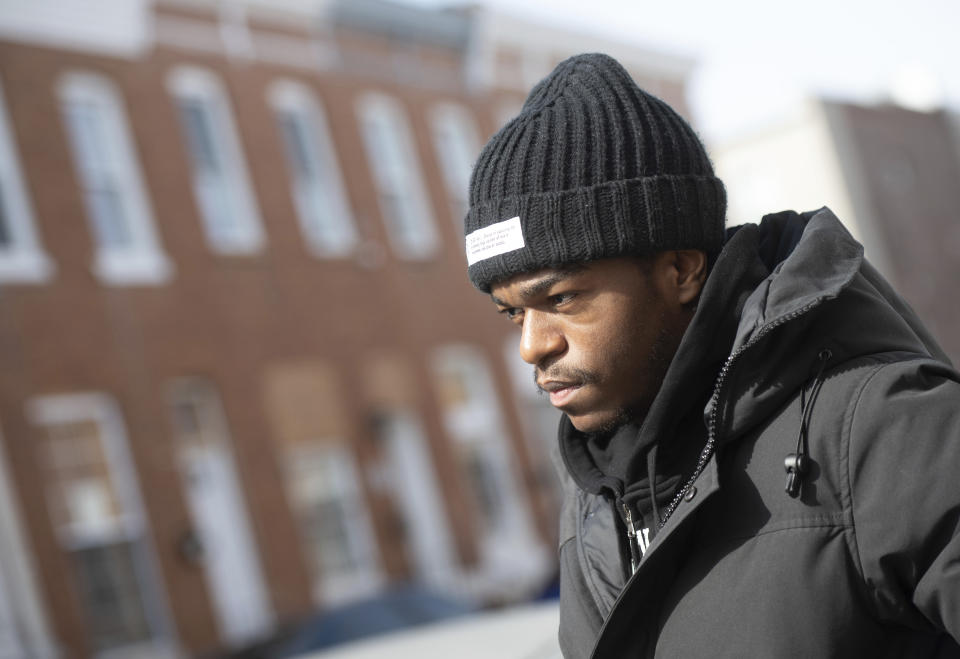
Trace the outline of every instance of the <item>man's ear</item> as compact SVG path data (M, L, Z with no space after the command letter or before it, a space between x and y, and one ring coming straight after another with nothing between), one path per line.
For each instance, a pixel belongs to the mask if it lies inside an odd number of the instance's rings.
M665 273L668 296L681 306L686 307L695 303L699 296L707 276L707 257L705 252L701 250L673 250L662 253L661 272Z

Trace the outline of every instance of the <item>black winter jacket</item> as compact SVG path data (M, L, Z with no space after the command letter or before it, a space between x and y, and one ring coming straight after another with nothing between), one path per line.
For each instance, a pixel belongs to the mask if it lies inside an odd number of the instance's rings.
M561 644L565 657L960 657L960 379L959 375L908 307L863 258L862 249L827 208L804 216L790 213L768 218L764 230L746 224L729 239L707 282L696 313L639 435L660 445L698 441L700 458L688 464L670 505L658 511L664 523L631 576L623 520L612 492L597 487L581 466L577 433L565 418L560 431L565 497L561 518ZM808 461L794 497L786 492L785 459L800 450ZM697 433L681 422L690 403L700 404L709 399ZM703 347L714 338L726 360L704 383L703 366L718 346ZM799 226L803 232L794 249L778 263L790 235Z

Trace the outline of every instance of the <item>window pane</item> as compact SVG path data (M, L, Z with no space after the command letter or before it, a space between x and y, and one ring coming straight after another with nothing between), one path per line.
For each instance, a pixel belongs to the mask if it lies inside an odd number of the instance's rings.
M363 570L369 565L369 551L360 526L365 520L362 504L358 499L361 495L356 485L346 473L353 474L352 460L340 450L313 445L287 448L287 474L291 497L311 560L320 578L355 573Z
M310 154L311 136L303 116L295 113L282 111L278 113L278 119L283 137L287 156L296 177L303 179L308 179L319 174L316 170L314 154Z
M131 542L123 542L115 544L92 547L71 552L78 579L83 611L95 650L101 651L150 640L151 633L140 594Z
M121 515L121 500L117 493L101 439L99 426L92 420L48 426L44 441L49 475L46 479L50 487L51 507L55 525L59 528L87 536L113 533L117 531Z
M373 132L380 143L379 160L379 166L383 169L385 186L396 192L402 191L407 177L404 155L400 137L398 133L399 127L396 121L391 121L392 117L386 114L379 114L373 124L374 128Z
M200 413L196 399L183 396L176 399L172 406L175 426L178 432L178 436L187 444L199 444L202 442L200 432L201 428Z
M325 574L351 571L359 567L350 550L346 514L342 502L335 500L318 501L305 518L307 532L311 536L310 541L319 550L318 554L320 571Z
M79 164L88 180L92 182L102 178L109 169L109 157L100 119L99 109L91 103L74 101L69 103L66 109L66 113L72 145Z
M393 225L393 232L400 244L414 247L420 242L419 225L420 219L416 210L409 202L408 198L404 195L391 192L383 192L383 203L387 211L387 215Z
M214 244L230 243L239 231L235 221L233 201L226 181L215 173L197 172L195 176L195 184L201 211L209 234Z
M195 167L199 170L212 175L221 172L222 169L215 141L209 108L200 99L180 99L178 103L190 153Z
M105 187L100 189L88 188L86 192L87 203L94 221L93 226L95 237L98 244L108 248L120 248L130 245L132 241L129 228L124 220L121 200L118 191L112 188Z
M115 166L104 125L104 118L100 109L92 103L78 103L70 102L65 110L71 142L78 167L88 213L91 219L94 237L98 245L107 248L122 248L132 245L132 235L125 213L123 198L115 177Z

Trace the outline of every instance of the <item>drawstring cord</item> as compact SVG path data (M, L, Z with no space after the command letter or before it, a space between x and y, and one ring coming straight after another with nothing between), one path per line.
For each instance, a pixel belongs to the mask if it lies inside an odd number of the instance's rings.
M823 384L823 373L828 362L832 357L832 352L828 349L823 349L818 355L820 364L812 386L810 390L809 400L806 396L806 388L801 388L801 419L795 452L787 455L784 464L787 475L785 491L790 497L796 498L800 493L803 476L809 471L808 444L808 432L813 406Z
M657 528L661 519L657 499L657 482L656 463L659 444L655 443L648 452L647 457L647 466L653 519L656 523L649 525L651 540L656 534Z

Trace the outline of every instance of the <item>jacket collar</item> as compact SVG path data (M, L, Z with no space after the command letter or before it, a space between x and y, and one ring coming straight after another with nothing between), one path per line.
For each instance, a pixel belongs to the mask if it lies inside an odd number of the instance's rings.
M604 473L594 463L586 447L589 437L575 429L566 416L562 417L559 434L560 452L567 470L581 489L595 494L607 489L619 497L626 490L637 490L636 494L648 491L646 454L655 443L661 443L659 461L670 462L676 453L685 454L690 452L672 442L685 418L702 410L708 398L719 369L729 352L737 327L737 319L748 295L770 273L757 253L758 231L756 225L747 225L741 229L733 232L707 279L695 313L670 364L659 391L637 432L632 454L626 457L627 484ZM658 479L657 492L672 488L677 479L662 482Z
M812 214L806 214L809 219L797 245L785 259L774 266L771 273L751 294L744 305L732 350L734 352L767 326L778 324L806 309L811 309L826 300L836 298L850 283L861 267L863 260L863 248L828 208L824 207Z
M811 330L828 302L835 299L851 286L863 264L863 249L828 208L794 217L805 223L801 239L787 257L775 265L770 273L750 294L743 307L728 363L730 373L723 389L726 395L712 397L704 412L706 419L714 414L713 405L720 405L715 430L720 443L738 436L775 409L786 397L811 376L819 352L833 342L842 329L819 322L817 330ZM847 352L834 346L835 363L849 356ZM761 226L770 230L770 224L765 217Z

